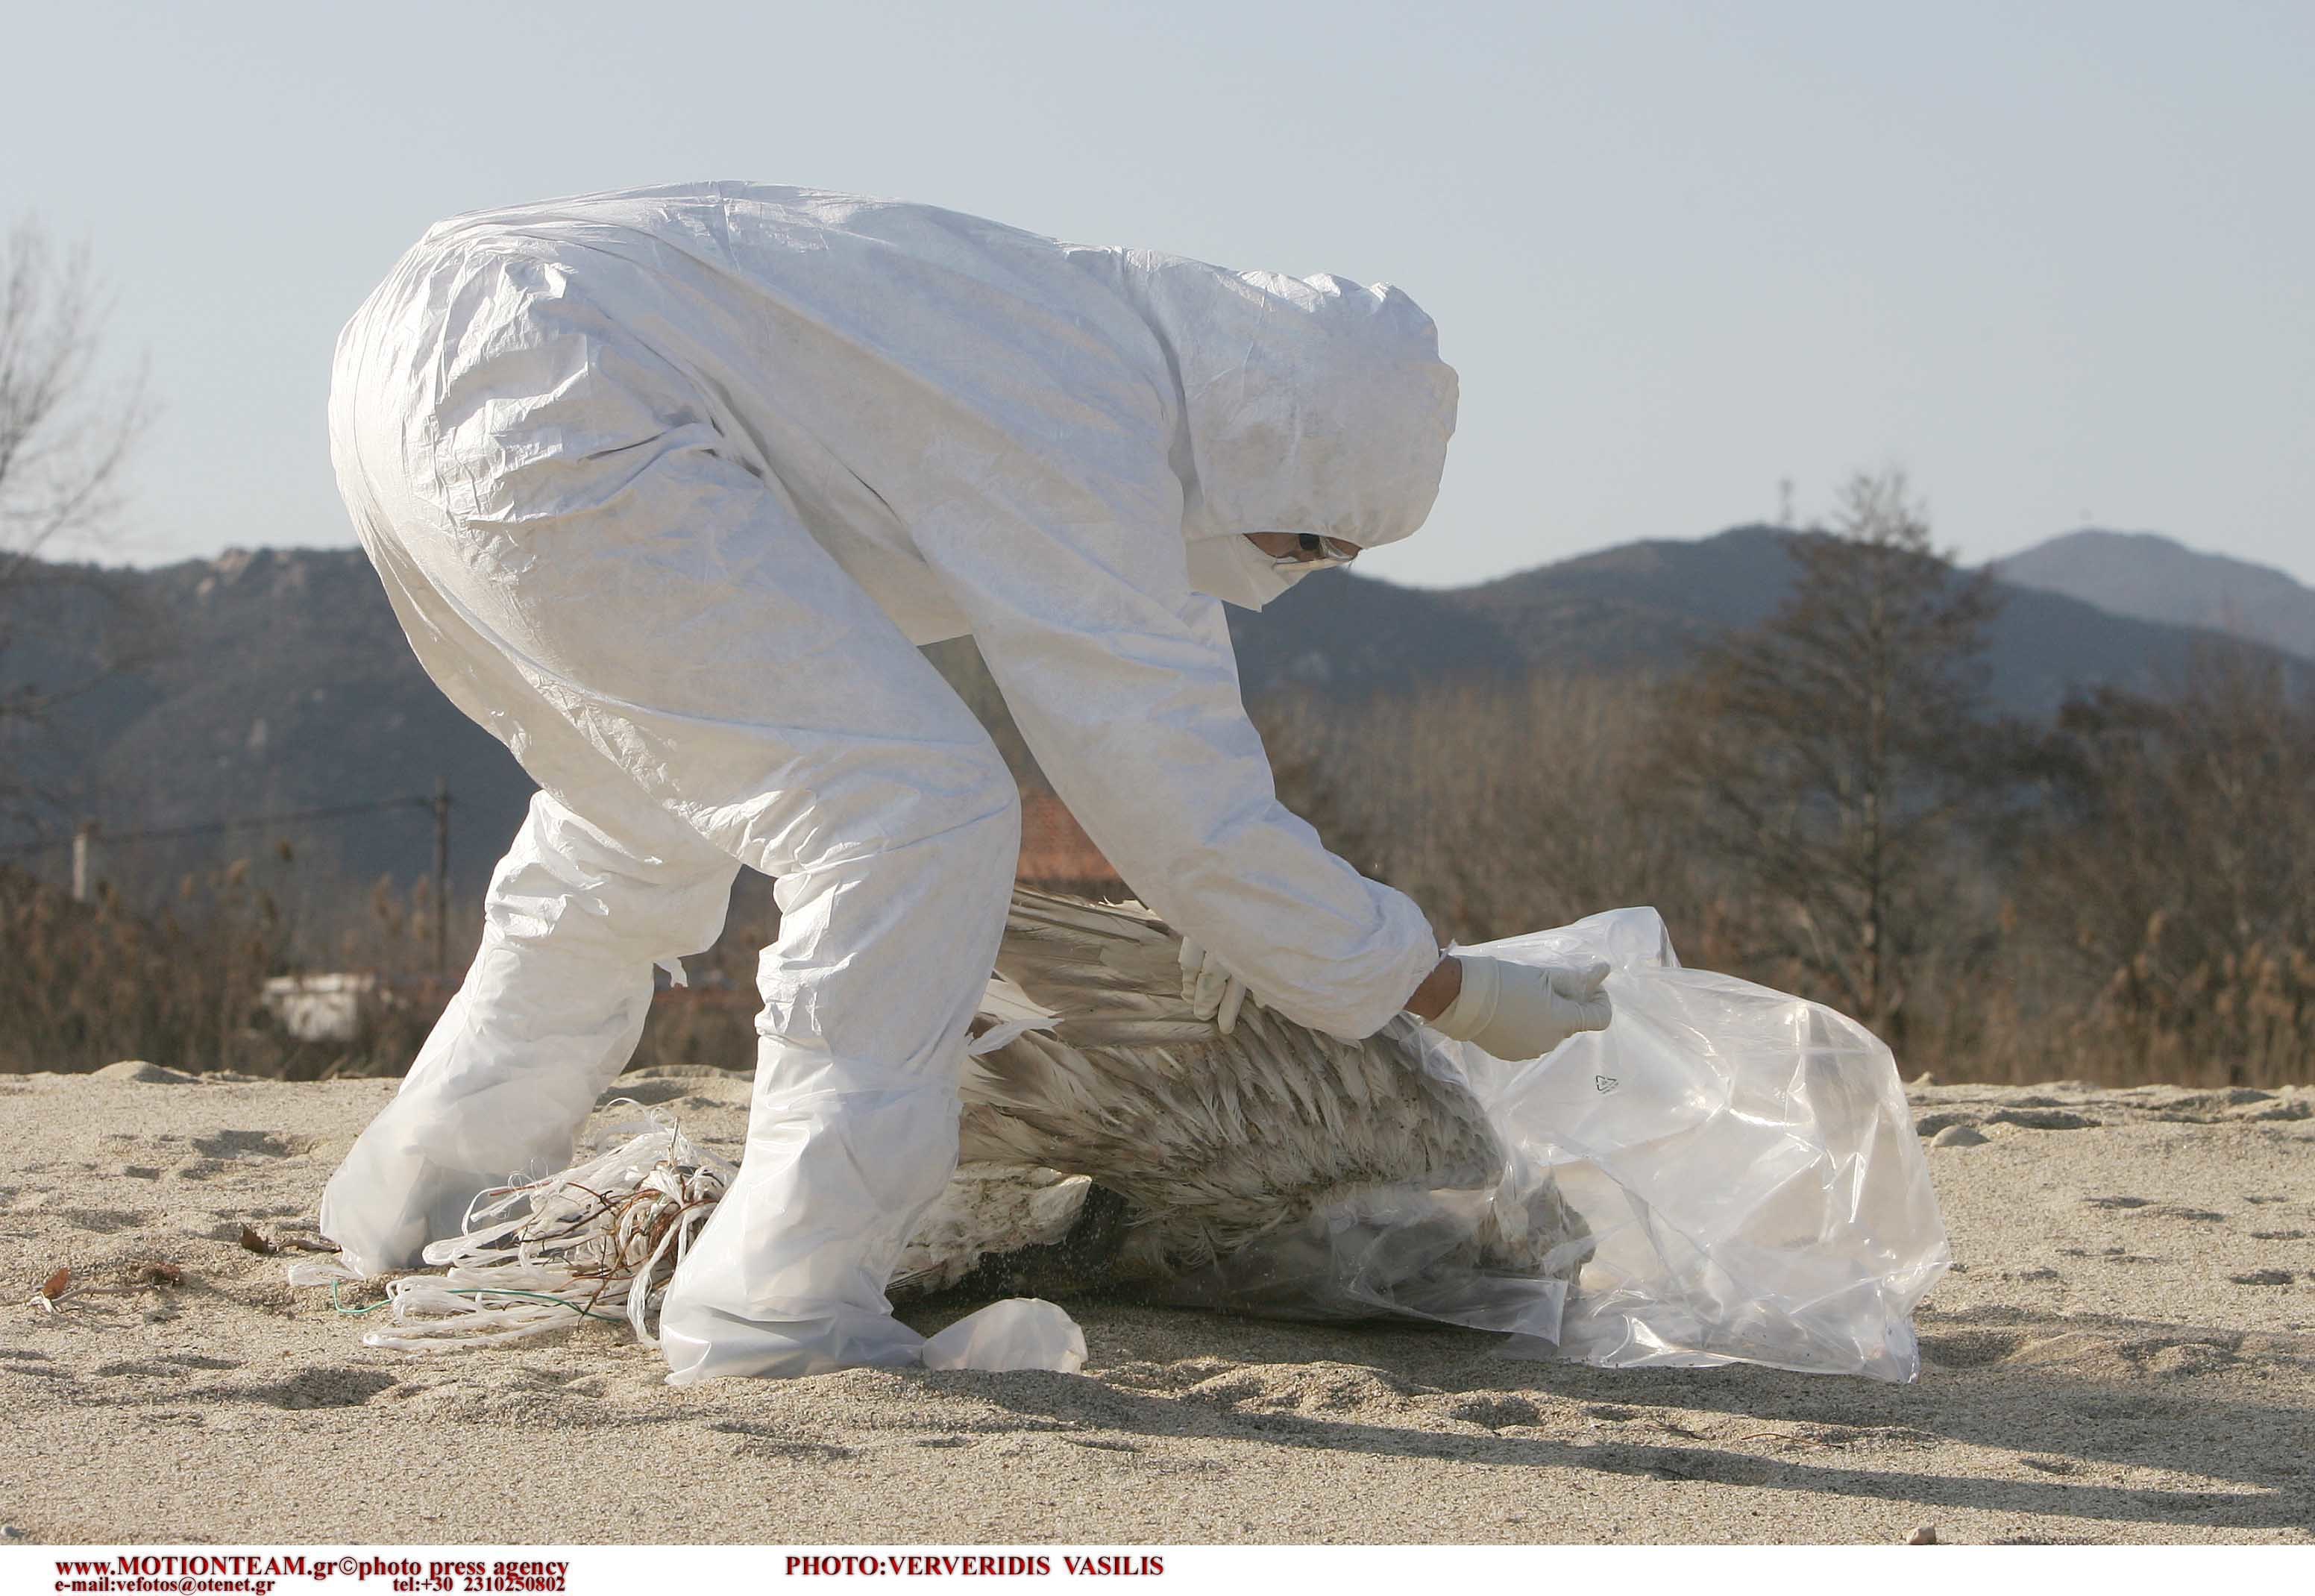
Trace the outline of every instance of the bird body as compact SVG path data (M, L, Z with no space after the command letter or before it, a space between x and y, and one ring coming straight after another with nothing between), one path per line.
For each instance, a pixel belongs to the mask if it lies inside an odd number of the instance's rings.
M961 1174L918 1230L894 1290L901 1297L1006 1273L1016 1251L1049 1296L1070 1285L1050 1278L1057 1262L1080 1272L1079 1286L1122 1286L1149 1295L1290 1317L1339 1317L1382 1310L1375 1292L1460 1271L1566 1281L1588 1255L1583 1225L1542 1172L1516 1168L1476 1095L1405 1014L1369 1038L1344 1042L1249 1004L1229 1033L1195 1015L1182 991L1179 936L1138 903L1100 903L1017 888L963 1077ZM1080 1243L1069 1258L1060 1216L1072 1200L1117 1237L1112 1251ZM1388 1258L1396 1281L1363 1278L1364 1294L1343 1289ZM1122 1203L1094 1208L1094 1194L1111 1193Z

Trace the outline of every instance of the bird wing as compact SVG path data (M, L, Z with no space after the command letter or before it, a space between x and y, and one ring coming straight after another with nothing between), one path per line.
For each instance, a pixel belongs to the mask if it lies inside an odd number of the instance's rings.
M1229 1036L1193 1015L1181 993L1180 938L1140 904L1098 904L1016 888L981 1030L1033 1008L1047 1022L970 1059L962 1085L964 1157L1087 1174L1132 1200L1142 1252L1171 1267L1202 1261L1353 1189L1406 1182L1465 1188L1495 1181L1503 1156L1480 1105L1459 1079L1424 1067L1420 1027L1405 1016L1364 1041L1344 1042L1250 1005Z

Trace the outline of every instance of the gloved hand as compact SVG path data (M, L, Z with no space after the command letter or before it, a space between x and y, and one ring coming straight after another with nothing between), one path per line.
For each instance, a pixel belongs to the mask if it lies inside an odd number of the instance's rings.
M1468 1042L1502 1061L1521 1061L1539 1057L1579 1032L1606 1029L1612 1017L1612 1005L1602 986L1610 968L1605 961L1593 961L1581 967L1533 967L1473 954L1457 954L1463 971L1459 995L1431 1024L1448 1037Z
M1183 972L1182 994L1197 1018L1212 1020L1225 1036L1232 1033L1244 1004L1251 1000L1258 1009L1263 1006L1258 998L1253 998L1242 980L1230 972L1213 954L1194 940L1184 936L1179 958Z

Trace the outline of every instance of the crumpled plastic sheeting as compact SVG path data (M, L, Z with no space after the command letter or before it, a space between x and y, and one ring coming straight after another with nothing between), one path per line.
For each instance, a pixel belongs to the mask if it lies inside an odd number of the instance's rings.
M1516 1154L1548 1170L1590 1226L1594 1250L1552 1340L1523 1336L1508 1348L1515 1355L1567 1358L1603 1367L1707 1366L1735 1361L1909 1382L1920 1370L1911 1311L1951 1261L1945 1230L1891 1051L1860 1024L1824 1006L1721 974L1681 969L1655 911L1632 908L1470 950L1529 963L1607 958L1617 1018L1606 1032L1579 1035L1540 1060L1510 1067L1459 1044L1446 1043Z
M923 1346L923 1365L936 1370L969 1370L990 1372L1029 1370L1077 1373L1084 1364L1088 1350L1081 1329L1063 1308L1040 1298L1013 1298L992 1303L954 1322L928 1339Z
M1430 1032L1426 1067L1464 1080L1479 1097L1506 1152L1501 1182L1475 1191L1382 1186L1324 1208L1162 1288L1178 1304L1308 1321L1402 1317L1511 1333L1510 1355L1565 1358L1604 1367L1707 1366L1740 1361L1906 1382L1919 1372L1911 1312L1949 1261L1945 1232L1891 1052L1862 1026L1823 1006L1725 975L1681 968L1656 911L1631 908L1469 951L1531 964L1609 961L1616 1018L1607 1032L1578 1035L1540 1060L1511 1066Z

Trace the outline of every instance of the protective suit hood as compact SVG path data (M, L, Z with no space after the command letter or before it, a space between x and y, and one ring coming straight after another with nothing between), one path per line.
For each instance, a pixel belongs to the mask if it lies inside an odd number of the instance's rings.
M1175 366L1184 403L1174 462L1184 483L1184 534L1192 545L1224 536L1268 531L1314 532L1371 548L1406 537L1422 524L1435 499L1458 403L1457 374L1438 357L1435 325L1407 295L1388 285L1362 286L1331 274L1296 279L1263 271L1237 271L1181 258L1129 250L1122 277Z

